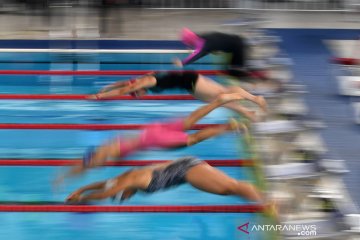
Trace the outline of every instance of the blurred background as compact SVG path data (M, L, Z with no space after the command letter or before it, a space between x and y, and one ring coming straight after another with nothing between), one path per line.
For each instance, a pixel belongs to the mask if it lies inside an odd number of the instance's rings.
M239 85L254 93L264 95L269 103L269 113L263 122L253 124L252 131L254 140L247 156L256 157L259 171L255 176L268 194L278 200L281 208L281 224L291 224L316 225L316 236L298 236L294 231L282 232L272 239L360 239L360 158L360 4L359 0L131 0L80 0L76 1L44 0L21 1L1 0L0 8L0 69L81 70L127 70L131 69L170 70L177 69L171 62L176 52L163 56L148 55L140 51L139 55L130 56L133 52L118 53L117 49L148 49L187 50L179 41L179 33L184 26L198 33L213 31L218 31L245 36L251 49L249 62L255 68L265 70L281 87L277 89L245 83ZM87 122L109 123L122 117L129 121L141 122L148 118L161 119L174 109L168 109L171 104L151 105L152 109L139 105L133 107L138 111L147 110L149 115L139 116L133 114L131 109L116 108L110 109L110 105L100 105L104 119L95 115L98 106L82 104L57 105L50 102L34 120L27 117L34 108L34 103L27 105L22 102L0 107L2 122L27 120L36 121L76 121L85 116ZM17 93L85 94L94 92L107 83L113 82L118 78L41 76L13 79L5 75L1 84L0 94ZM38 148L49 143L49 149L64 147L53 154L57 157L74 158L81 154L85 147L109 136L86 134L80 148L71 148L69 142L51 145L48 141L38 142ZM38 152L11 148L19 143L13 140L0 146L1 159L15 154L19 158L46 156ZM219 69L220 56L213 56L188 69ZM178 102L177 113L183 113L195 107L190 104L185 106ZM228 113L219 112L212 116L211 121L223 120ZM227 239L217 235L204 234L201 239ZM209 148L198 150L206 157L210 157ZM120 221L116 217L110 216L104 223ZM174 233L171 239L195 239L199 238L180 237ZM23 80L34 86L20 89ZM222 150L228 158L233 157L226 147ZM114 50L111 56L97 50ZM45 57L39 55L42 50L50 52ZM159 47L165 40L169 42L167 47ZM15 55L20 53L33 52L33 55ZM16 221L7 220L17 229ZM242 239L240 235L234 233L235 239ZM253 239L268 239L262 235ZM61 50L73 49L72 54ZM36 40L45 40L50 42L33 42ZM24 136L20 134L16 136L21 140ZM237 221L234 215L229 221ZM65 139L66 131L60 138ZM175 152L174 157L183 153ZM77 51L85 48L85 52ZM132 217L124 217L124 221ZM19 239L27 239L19 235ZM73 140L75 144L81 141ZM5 138L12 138L5 134Z
M31 37L35 38L54 37L107 38L136 39L177 39L177 29L185 25L204 31L218 27L221 22L233 17L237 17L245 12L255 13L271 21L261 27L283 27L352 28L356 29L358 22L351 22L358 17L359 4L357 0L303 0L284 1L266 0L200 1L104 1L42 1L38 0L28 1L4 1L0 4L1 18L1 37L6 38L16 36L20 38Z

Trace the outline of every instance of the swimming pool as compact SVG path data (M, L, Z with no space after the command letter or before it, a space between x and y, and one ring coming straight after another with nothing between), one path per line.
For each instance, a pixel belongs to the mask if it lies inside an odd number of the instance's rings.
M266 239L262 233L251 232L250 236L237 228L248 222L252 224L264 222L263 215L255 213L136 213L96 213L18 212L14 213L0 212L0 234L8 239L101 239L243 239L251 236L251 239ZM140 124L187 115L203 103L196 101L99 101L33 100L1 100L0 109L0 123L31 123L124 124L135 123ZM1 158L22 159L79 159L87 147L97 145L120 134L130 134L137 130L104 131L84 130L68 130L0 129L0 154ZM41 202L61 202L72 191L82 185L114 176L129 169L129 167L106 167L90 171L83 177L69 182L62 188L54 191L51 184L55 176L67 167L41 166L0 166L0 201L32 203ZM0 69L65 70L84 70L175 69L170 63L174 56L161 54L148 55L136 54L116 54L98 53L80 58L71 54L38 53L29 54L13 53L0 53ZM92 93L108 83L116 80L128 78L130 76L27 76L5 75L0 82L0 93L43 94L83 94ZM248 159L252 156L243 145L239 135L234 133L228 133L188 148L169 151L152 150L133 155L130 159L149 160L170 160L187 155L193 155L203 159ZM139 194L122 205L129 206L158 206L165 205L184 206L221 205L241 205L252 204L243 199L229 196L218 196L201 192L188 185L184 185L174 189L149 195ZM255 182L255 177L252 167L218 167L233 178ZM208 115L201 123L222 123L234 114L221 107ZM199 64L192 66L193 69L220 69L211 59L205 59ZM118 204L108 201L95 203L100 206ZM66 63L49 63L53 62L66 61ZM155 59L156 64L148 64ZM142 64L136 64L138 58ZM18 58L19 63L12 63ZM85 61L91 63L78 63ZM124 63L111 63L116 61Z

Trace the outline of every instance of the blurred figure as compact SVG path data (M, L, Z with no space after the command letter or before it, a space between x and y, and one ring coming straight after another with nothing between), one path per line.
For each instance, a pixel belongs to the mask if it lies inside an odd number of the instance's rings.
M203 101L208 102L212 101L221 94L226 93L239 93L239 96L243 99L249 100L259 105L263 111L266 111L267 105L266 100L261 96L255 96L243 89L237 86L225 87L219 84L211 79L204 76L193 71L188 71L174 72L168 71L170 72L156 72L128 81L120 81L105 87L99 93L88 97L90 99L104 99L127 94L131 94L136 97L145 95L149 91L156 93L158 93L168 89L179 89L186 90L196 98ZM229 102L223 106L230 109L245 116L253 121L257 120L254 112L236 102Z
M137 151L155 148L160 148L167 149L184 147L193 145L212 137L225 133L227 131L238 131L243 130L247 134L247 129L245 125L232 119L229 123L208 127L196 132L192 134L188 134L184 131L188 130L202 118L215 109L229 102L242 99L240 94L222 94L212 102L199 108L190 114L188 117L170 122L149 124L136 136L129 138L123 138L119 137L106 144L98 147L95 151L91 150L86 153L83 159L83 165L76 166L71 169L69 173L57 180L59 184L65 177L79 174L83 172L87 169L103 165L108 159L115 159L122 158Z
M231 58L225 69L229 75L237 78L246 77L251 77L261 79L265 79L267 78L264 72L258 71L249 71L246 66L247 54L249 47L243 38L237 35L228 34L217 32L210 32L202 34L197 34L193 32L187 28L183 28L181 35L181 39L183 43L195 51L186 58L182 60L176 58L174 62L177 66L181 67L185 65L190 64L207 55L211 53L218 52L231 53Z
M176 160L140 168L134 168L118 176L108 180L88 185L77 190L68 196L66 202L85 202L93 200L99 200L109 198L121 201L131 198L138 191L150 193L188 183L199 190L210 193L221 195L233 195L243 197L247 199L262 204L266 203L260 191L254 185L247 183L238 181L228 176L219 170L202 161L192 157L185 157ZM266 207L271 208L271 204L266 205Z

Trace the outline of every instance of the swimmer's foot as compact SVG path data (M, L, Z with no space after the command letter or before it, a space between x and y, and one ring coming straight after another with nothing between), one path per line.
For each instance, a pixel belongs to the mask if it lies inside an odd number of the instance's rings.
M232 117L229 121L229 123L230 129L238 133L242 134L242 138L245 143L249 145L251 144L251 139L248 127L245 122L240 122L233 118Z
M243 133L244 135L248 135L249 133L247 126L243 123L236 120L237 119L231 118L230 117L229 122L230 129L234 131L239 133Z
M237 100L241 100L245 98L239 93L229 93L227 94L221 94L218 96L218 100L219 100L221 104L223 104L233 101Z
M262 96L257 96L256 98L256 102L263 111L263 112L267 112L267 103L264 97Z
M276 201L270 201L264 205L264 215L270 218L276 222L276 223L280 223L278 208Z
M256 111L248 110L244 111L244 110L240 113L243 115L248 119L253 122L258 122L259 120L256 114Z

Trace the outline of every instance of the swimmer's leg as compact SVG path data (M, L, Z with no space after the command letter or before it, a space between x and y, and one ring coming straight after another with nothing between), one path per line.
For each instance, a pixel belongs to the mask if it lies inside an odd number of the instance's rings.
M206 105L203 106L192 112L188 117L184 119L184 129L187 130L191 128L197 122L202 118L208 114L215 109L229 102L242 99L241 95L237 93L233 93L235 94L223 94L219 95L216 99Z
M234 195L246 198L246 199L260 203L264 203L264 198L261 192L253 185L245 182L241 182L229 177L221 171L205 163L204 164L200 164L189 169L186 175L186 181L196 188L203 191L215 194L222 195Z
M234 102L231 102L226 104L223 106L238 113L244 116L253 122L259 121L256 115L256 112L238 103Z
M246 182L236 180L228 176L221 171L205 163L194 166L189 169L185 176L188 183L194 187L200 190L210 193L221 195L233 195L245 198L250 201L253 201L260 204L264 207L264 213L269 216L273 217L278 222L278 209L277 204L273 201L268 201L258 188L254 185Z
M199 79L196 86L196 90L194 94L196 98L205 102L210 102L214 100L218 96L221 94L230 92L228 89L221 85L215 82L200 75ZM223 107L225 107L234 111L244 116L252 121L257 121L255 112L243 106L238 102L228 102L223 105ZM200 79L204 79L201 82Z
M241 88L236 86L230 87L226 87L206 77L199 75L194 92L194 96L202 101L209 102L213 100L218 96L223 93L237 93L241 94L243 100L244 99L249 100L257 104L265 111L267 106L264 97L260 96L256 96ZM235 102L230 102L224 105L224 106L240 113L240 114L244 114L245 108L241 108L237 107L239 104Z
M267 111L267 103L264 97L262 96L256 96L252 94L240 87L236 86L231 86L227 88L227 89L229 93L240 93L244 98L253 102L258 105L263 111Z
M213 127L208 127L188 136L187 146L189 146L193 145L197 143L224 133L227 131L231 131L235 130L236 131L241 130L245 132L247 132L247 128L244 124L236 122L235 120L231 120L228 124L224 124Z

